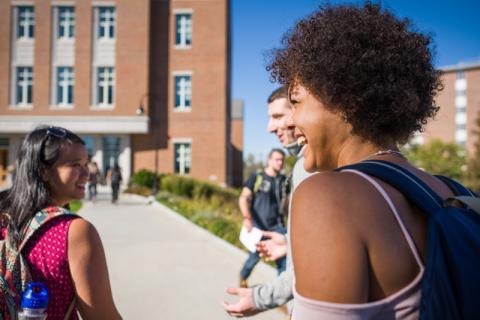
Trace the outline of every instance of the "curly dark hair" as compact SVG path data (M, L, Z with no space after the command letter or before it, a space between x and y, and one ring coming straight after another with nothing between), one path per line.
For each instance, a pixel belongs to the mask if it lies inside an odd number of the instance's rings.
M352 133L372 142L382 145L406 142L415 131L422 131L428 119L434 116L439 109L434 100L435 95L443 88L440 78L442 73L435 69L432 64L433 48L429 48L432 42L431 36L415 31L409 19L399 19L379 5L368 2L362 6L346 5L328 5L322 6L312 14L301 20L283 36L282 47L275 49L271 52L271 63L266 69L271 72L272 80L285 85L291 85L297 81L323 102L329 110L341 113L353 128Z

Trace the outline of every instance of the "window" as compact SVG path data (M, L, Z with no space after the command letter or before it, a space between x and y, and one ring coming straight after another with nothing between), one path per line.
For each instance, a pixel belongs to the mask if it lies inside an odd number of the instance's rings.
M19 6L18 9L18 17L17 34L17 38L21 38L34 39L34 33L35 19L34 10L33 6Z
M175 45L179 47L190 47L191 43L192 35L192 14L188 13L175 14Z
M17 67L16 78L16 97L15 104L19 106L27 106L32 104L33 72L33 67Z
M466 124L464 123L460 124L456 124L456 130L458 131L462 131L466 130Z
M458 97L462 96L466 96L466 90L456 90L456 96Z
M57 70L57 105L64 106L73 105L73 96L74 76L73 67L58 67Z
M457 71L456 75L456 79L464 79L465 77L464 71L462 70L458 71Z
M191 143L174 143L174 169L175 173L182 174L189 174L191 166Z
M464 106L457 106L456 109L457 113L466 113L466 106L462 105Z
M114 7L99 7L98 10L98 16L99 20L98 27L98 38L103 39L115 39L115 25L116 15Z
M179 110L183 110L190 109L191 107L192 83L190 75L177 75L174 77L175 89L175 109Z
M74 38L75 34L75 12L73 7L58 7L58 38Z
M109 106L113 104L114 91L115 73L113 67L98 67L97 86L97 101L96 101L99 106Z

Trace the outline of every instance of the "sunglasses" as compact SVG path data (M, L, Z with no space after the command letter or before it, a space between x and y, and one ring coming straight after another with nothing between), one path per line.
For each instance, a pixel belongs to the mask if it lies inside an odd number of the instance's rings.
M47 128L47 136L53 136L59 138L64 138L67 136L67 132L64 128L52 126L51 126Z

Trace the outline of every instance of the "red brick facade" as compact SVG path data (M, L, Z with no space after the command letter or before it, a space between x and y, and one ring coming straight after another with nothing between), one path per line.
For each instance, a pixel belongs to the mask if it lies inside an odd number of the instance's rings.
M144 168L160 172L173 173L175 168L174 141L189 141L191 150L190 176L223 184L231 184L238 173L233 169L231 137L233 129L230 118L230 41L229 0L191 1L165 0L100 0L30 1L0 0L0 121L4 129L0 128L0 138L10 138L9 152L23 135L39 123L60 124L92 139L93 158L104 162L121 161L128 174ZM58 6L74 6L75 16L74 62L74 102L72 108L52 108L52 79L55 75L56 65L52 47L54 10ZM13 9L23 5L34 6L35 24L33 70L33 102L30 108L12 108L12 75L14 55L12 47L15 39L12 29L16 22L13 18ZM113 62L115 77L113 106L101 108L95 106L95 69L103 64L95 62L95 31L99 24L94 18L96 9L103 6L114 7L116 17ZM174 111L175 91L174 75L179 72L186 72L191 75L191 107L189 111ZM176 24L174 15L179 12L191 13L191 44L189 48L178 48L174 45ZM107 136L118 137L121 147L116 160L109 159L102 148ZM235 148L241 152L244 143L237 138ZM243 121L235 124L235 132L243 131ZM137 110L141 104L145 113L138 115Z
M475 139L474 130L479 130L476 127L476 120L480 115L480 62L474 64L453 66L444 68L443 82L444 86L444 90L439 93L437 100L440 110L435 119L430 121L427 126L424 135L424 141L427 142L433 139L439 139L445 142L456 142L465 145L467 152L471 155L474 151ZM459 140L457 135L461 125L465 125L466 137L466 141L463 143ZM461 115L458 108L460 103L458 99L463 99L461 96L465 98L465 115ZM458 85L458 78L460 74L465 80L465 88Z

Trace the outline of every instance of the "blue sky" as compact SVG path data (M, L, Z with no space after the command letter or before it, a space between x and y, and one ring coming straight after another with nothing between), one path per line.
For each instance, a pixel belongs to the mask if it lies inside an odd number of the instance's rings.
M265 53L275 47L279 46L281 38L284 32L293 26L295 22L314 10L325 1L301 0L231 0L232 20L232 84L233 88L232 97L236 99L243 99L245 103L244 124L244 158L251 152L258 159L263 159L271 148L280 146L277 139L266 131L267 117L267 111L266 100L271 91L278 85L270 82L269 75L265 70L266 62ZM479 21L480 7L480 0L382 0L381 3L401 17L409 17L420 31L432 33L436 49L435 66L443 66L465 62L480 61L480 25ZM363 1L330 1L330 3L363 3Z

